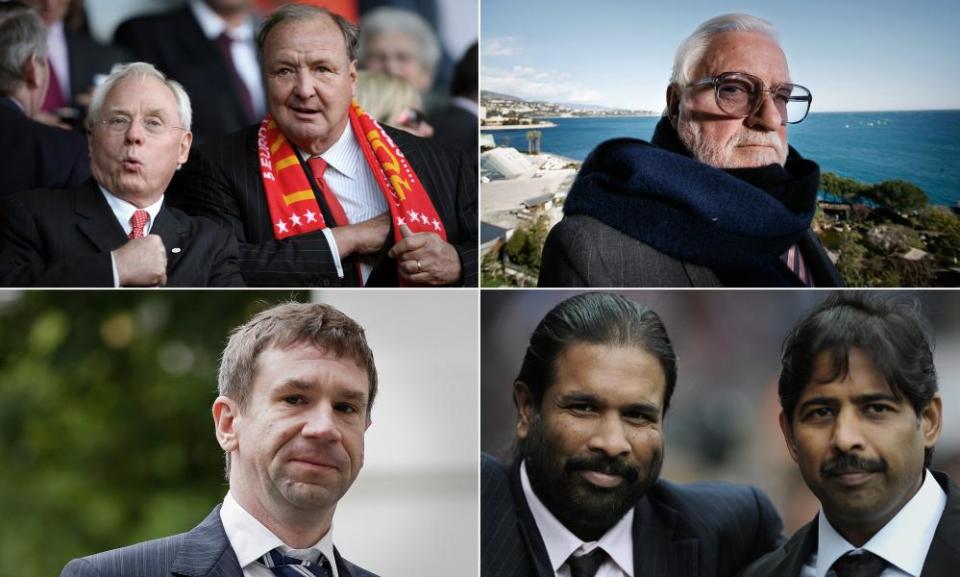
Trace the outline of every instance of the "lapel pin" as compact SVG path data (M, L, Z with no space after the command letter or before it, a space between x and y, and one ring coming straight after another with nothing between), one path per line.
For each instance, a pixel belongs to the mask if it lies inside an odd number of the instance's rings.
M180 251L182 250L178 247L174 247L176 248L171 249L171 252L175 254L182 252Z

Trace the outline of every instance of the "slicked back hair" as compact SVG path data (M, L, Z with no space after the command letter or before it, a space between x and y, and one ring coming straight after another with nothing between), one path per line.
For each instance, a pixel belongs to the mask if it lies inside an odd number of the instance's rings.
M829 354L832 368L826 382L845 378L849 370L849 353L853 347L863 351L886 382L897 400L906 398L919 418L938 390L937 375L933 360L933 347L927 322L919 312L919 303L856 293L838 293L831 296L802 319L785 340L782 351L778 392L783 412L792 427L796 407L805 387L812 383L816 359L823 353ZM927 467L933 449L927 451Z
M619 295L595 292L575 296L562 302L549 311L533 332L517 380L524 383L530 391L535 407L539 410L546 390L553 383L557 357L570 345L575 343L636 347L652 355L660 362L665 378L665 389L662 414L665 415L676 383L676 356L665 327L660 318L653 310Z
M8 96L16 92L24 79L24 67L31 56L35 55L42 60L47 58L47 31L41 19L34 9L18 1L0 2L0 96Z
M263 64L263 52L266 41L273 28L283 23L308 20L323 16L331 18L338 27L343 35L349 63L357 60L357 50L359 31L356 25L338 14L333 12L326 8L303 4L287 4L280 7L261 22L256 35L256 43L258 58L262 68Z

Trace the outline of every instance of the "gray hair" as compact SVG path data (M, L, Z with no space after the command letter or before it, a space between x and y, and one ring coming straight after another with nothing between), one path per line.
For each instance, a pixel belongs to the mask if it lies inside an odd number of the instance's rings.
M419 50L418 57L423 67L432 74L435 70L441 56L440 46L436 35L427 22L419 15L411 11L397 8L383 7L371 11L362 17L360 23L361 37L359 59L362 64L365 60L365 55L367 39L373 36L384 33L401 33L411 36L416 40Z
M128 78L137 78L141 79L154 78L165 84L172 92L177 102L178 114L184 129L189 132L191 127L192 111L190 100L188 95L180 83L166 76L151 64L143 62L132 63L115 65L107 78L94 89L87 115L87 128L91 129L99 114L108 93L121 81Z
M692 81L690 77L692 71L702 58L705 51L714 37L728 32L751 32L766 35L779 44L778 36L775 28L770 22L748 14L740 13L733 13L715 17L703 23L688 37L681 43L677 50L670 81L677 84L682 88Z
M8 96L14 93L23 81L24 67L32 55L46 61L47 53L46 39L47 35L46 27L36 12L20 2L0 2L0 95Z
M268 36L274 27L282 23L308 20L321 16L329 16L338 27L343 35L349 63L357 60L357 49L359 32L357 26L339 15L325 8L311 5L297 4L287 4L276 10L261 23L256 36L256 42L258 57L262 66L264 47Z

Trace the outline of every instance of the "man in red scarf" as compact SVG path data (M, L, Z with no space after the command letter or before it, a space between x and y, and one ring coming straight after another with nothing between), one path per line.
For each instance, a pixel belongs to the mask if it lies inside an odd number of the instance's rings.
M352 101L355 86L357 29L343 18L324 9L302 5L289 5L278 10L263 22L257 36L269 113L259 124L206 144L191 155L172 200L188 212L213 217L235 233L241 246L240 269L250 286L476 286L477 274L476 177L467 158L436 149L426 141L379 125Z

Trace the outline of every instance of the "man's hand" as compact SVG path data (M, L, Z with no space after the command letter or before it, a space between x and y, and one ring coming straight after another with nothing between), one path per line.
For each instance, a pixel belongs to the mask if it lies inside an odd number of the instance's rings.
M371 219L351 225L336 227L331 229L335 239L340 257L344 258L353 254L375 254L382 248L390 229L391 217L389 212L385 212Z
M399 227L404 238L390 249L388 255L398 260L398 269L401 277L412 283L430 285L446 285L457 281L461 275L461 263L458 254L453 246L444 241L436 233L413 233L405 224Z
M163 286L167 281L166 268L167 260L165 247L162 240L158 235L151 234L144 237L130 240L121 247L113 252L119 278L119 286Z

